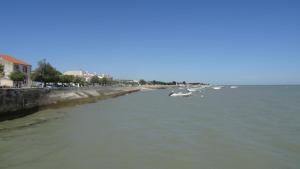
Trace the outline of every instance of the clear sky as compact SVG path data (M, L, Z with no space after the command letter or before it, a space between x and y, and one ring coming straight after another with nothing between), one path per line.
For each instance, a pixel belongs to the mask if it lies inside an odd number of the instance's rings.
M161 80L196 81L222 84L300 84L300 1L281 0L259 1L251 0L247 1L239 0L235 1L223 0L192 1L188 0L150 0L146 1L116 0L96 1L84 0L80 1L52 0L0 0L0 54L8 54L26 61L36 67L36 62L44 58L61 71L78 69L111 74L117 78L132 79Z

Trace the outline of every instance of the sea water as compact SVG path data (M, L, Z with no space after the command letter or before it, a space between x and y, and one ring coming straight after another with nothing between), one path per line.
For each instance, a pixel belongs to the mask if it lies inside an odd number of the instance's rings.
M240 86L234 89L226 86L220 90L206 89L200 92L194 92L191 97L168 97L169 90L159 90L136 93L121 97L73 107L46 111L41 113L50 114L65 114L59 118L30 126L0 131L0 169L31 169L35 168L46 169L60 168L65 169L154 169L293 169L300 169L300 86ZM9 125L19 123L23 119L18 119L7 122L1 122Z

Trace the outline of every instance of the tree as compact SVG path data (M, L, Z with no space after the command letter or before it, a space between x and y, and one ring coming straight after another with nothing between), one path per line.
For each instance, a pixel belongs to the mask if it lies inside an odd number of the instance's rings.
M0 77L1 79L4 75L4 65L0 64Z
M17 82L17 87L21 87L20 82L24 81L26 77L27 76L23 73L19 71L14 71L16 72L12 72L9 76L9 77L12 81Z
M101 83L101 85L107 85L109 82L108 78L104 77L100 79L99 78L99 83Z
M39 62L38 61L38 66L31 75L31 79L34 81L40 82L44 83L44 87L45 87L47 83L57 83L59 81L59 77L61 74L58 70L53 67L50 63L46 62L46 60L45 59Z
M141 85L145 85L147 83L144 79L140 79L142 80L139 80L139 84Z
M90 83L94 85L93 86L95 86L95 84L99 83L100 81L99 77L95 75L96 76L94 76L90 79Z
M73 81L75 84L79 84L79 86L84 86L85 82L85 79L82 77L75 76L73 80Z
M185 85L186 85L186 82L185 81L181 82Z
M64 83L68 83L66 84L70 85L71 81L72 83L75 77L72 75L60 75L59 78L59 82Z

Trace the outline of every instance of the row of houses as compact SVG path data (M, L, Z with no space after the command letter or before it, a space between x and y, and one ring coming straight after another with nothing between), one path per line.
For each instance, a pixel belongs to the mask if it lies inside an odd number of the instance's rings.
M71 71L67 71L62 74L67 75L71 75L84 78L86 82L90 81L90 80L93 76L97 76L100 79L107 78L105 79L111 80L113 79L112 76L105 74L98 74L95 72L91 73L87 71L79 70L69 70Z
M26 78L22 83L21 81L21 87L31 87L32 85L32 81L30 80L30 76L32 69L32 65L29 64L21 60L8 55L1 55L0 53L0 64L4 66L3 75L2 77L0 74L0 87L15 87L17 83L11 80L10 81L9 75L13 72L19 71L25 74ZM98 76L100 79L105 78L112 80L112 76L103 74L91 73L81 70L70 70L72 71L67 71L62 74L67 75L71 75L84 78L87 82L94 76Z

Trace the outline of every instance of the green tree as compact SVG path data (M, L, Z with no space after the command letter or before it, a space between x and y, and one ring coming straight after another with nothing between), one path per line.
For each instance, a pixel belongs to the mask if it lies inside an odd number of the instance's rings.
M79 84L79 86L84 86L85 82L85 79L82 77L75 76L73 80L73 81L75 84Z
M0 77L1 79L4 75L4 65L0 64Z
M59 78L59 82L68 84L69 86L71 82L73 82L75 77L72 75L60 75Z
M108 85L110 81L108 78L104 77L100 79L99 78L99 83L102 85Z
M45 87L47 83L55 83L59 82L61 73L56 69L49 63L48 63L45 59L39 62L38 61L38 66L31 75L31 79L34 81L40 82L44 83L44 87Z
M143 79L140 79L142 80L139 80L139 84L144 85L148 83Z
M99 77L95 75L96 76L94 76L90 79L90 83L94 85L93 86L95 86L95 84L99 83L100 81Z
M12 72L9 76L9 77L12 81L17 82L17 86L16 84L17 87L21 87L21 82L25 80L26 76L25 74L19 71L14 71L16 72Z
M156 79L155 81L154 79L151 83L154 85L158 84L157 83Z

